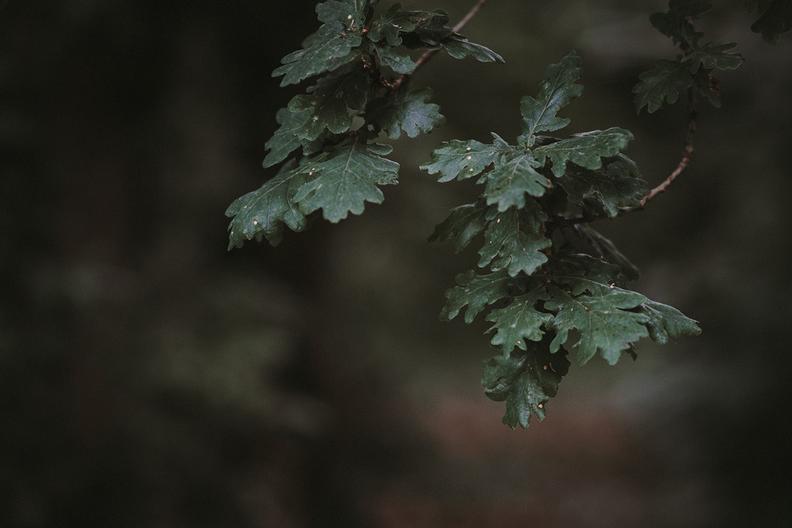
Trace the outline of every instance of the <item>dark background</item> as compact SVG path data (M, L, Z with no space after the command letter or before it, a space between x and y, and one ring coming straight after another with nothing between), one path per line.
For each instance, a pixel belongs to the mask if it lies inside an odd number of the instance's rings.
M311 1L6 0L0 14L0 278L0 527L512 527L605 527L792 526L789 405L792 401L790 317L792 70L790 38L770 46L748 30L753 19L741 1L721 2L704 24L711 39L737 41L747 60L742 71L723 76L725 110L703 112L696 164L645 212L601 226L644 271L636 288L701 320L705 335L661 348L645 344L638 360L610 368L599 362L572 372L543 422L516 433L499 424L503 406L486 400L478 384L481 361L491 353L482 325L442 324L437 317L445 289L474 259L424 242L436 222L475 191L464 185L440 185L416 168L443 139L517 135L519 96L533 92L545 66L575 47L584 56L586 96L569 109L575 131L621 125L636 132L631 152L650 182L659 182L677 162L684 132L684 108L636 117L629 93L638 73L656 59L673 56L671 44L651 30L646 17L664 2L495 0L469 25L468 34L504 54L508 65L483 65L437 57L413 82L432 86L448 122L434 135L396 144L402 184L386 191L386 203L337 226L318 222L307 234L289 234L279 249L254 244L227 254L224 209L235 197L255 188L272 174L258 168L278 110L296 91L279 89L268 73L316 26ZM446 9L458 20L472 1L436 0L409 4Z

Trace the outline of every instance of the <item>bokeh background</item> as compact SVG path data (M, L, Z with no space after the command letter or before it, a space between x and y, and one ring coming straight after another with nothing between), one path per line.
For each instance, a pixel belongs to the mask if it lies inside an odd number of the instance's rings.
M740 0L719 2L704 26L712 39L738 42L747 62L741 71L722 76L725 110L703 112L696 163L672 189L644 212L601 226L644 271L636 288L701 320L705 335L662 348L645 344L638 359L612 368L599 362L571 372L543 423L514 433L500 424L503 406L486 400L479 386L480 364L491 352L482 327L437 321L444 291L475 258L427 245L426 238L449 209L475 193L468 185L440 185L416 168L443 139L517 135L519 97L533 92L545 66L575 47L584 56L586 96L569 109L576 131L620 125L636 132L631 152L650 182L659 182L678 160L684 131L683 107L636 117L629 93L638 73L656 59L673 55L672 45L648 26L647 14L664 8L663 1L493 0L466 32L506 56L505 67L437 57L413 82L433 87L448 123L433 135L396 144L402 184L386 191L386 203L337 226L318 222L307 234L289 235L279 249L254 245L227 254L225 208L234 198L260 185L271 174L259 168L277 111L295 92L270 79L270 70L316 26L311 0L246 0L6 0L0 3L0 223L0 527L232 527L619 527L792 526L791 441L790 269L792 216L792 40L770 45L748 30L753 18ZM458 20L471 1L429 0L408 5L446 9Z

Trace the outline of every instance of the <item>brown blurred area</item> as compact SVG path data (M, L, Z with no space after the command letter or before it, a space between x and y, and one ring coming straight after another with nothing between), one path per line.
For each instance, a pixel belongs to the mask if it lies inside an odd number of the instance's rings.
M432 87L448 123L433 135L395 144L402 185L387 189L385 204L333 227L320 222L274 249L254 244L227 254L225 206L272 175L259 167L277 110L296 92L269 78L271 69L315 27L312 1L7 0L0 11L0 223L4 240L0 247L0 527L230 527L707 527L792 525L788 412L792 394L789 325L792 170L792 43L788 37L773 47L748 30L752 19L741 1L719 2L704 27L713 40L738 42L747 62L742 70L722 77L725 110L703 112L696 164L645 212L601 226L644 271L636 288L701 320L705 334L661 348L645 344L636 362L573 369L543 422L516 433L499 424L503 406L486 400L479 387L480 365L491 352L483 327L437 321L444 290L475 260L425 243L435 224L476 191L464 185L440 185L416 168L443 139L517 135L519 97L533 91L546 65L576 47L584 58L586 95L569 109L574 131L623 125L637 137L630 151L650 182L659 182L676 163L684 132L684 108L636 117L629 93L638 73L654 60L673 56L672 46L649 28L647 14L664 8L664 2L492 0L468 28L468 35L505 55L507 65L484 65L438 57L412 81ZM409 5L447 9L457 20L471 1L427 0Z

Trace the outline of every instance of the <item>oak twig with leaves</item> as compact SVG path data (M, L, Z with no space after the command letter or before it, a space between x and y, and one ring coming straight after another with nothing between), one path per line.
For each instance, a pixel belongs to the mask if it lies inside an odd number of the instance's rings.
M503 422L512 427L528 427L532 415L543 420L547 403L556 393L572 362L581 366L598 356L615 365L625 354L636 357L636 343L647 337L662 345L673 338L700 334L699 325L676 309L625 288L639 270L606 238L590 225L596 220L614 218L639 209L668 188L691 162L699 102L720 106L718 72L737 69L744 61L731 44L705 42L693 23L712 7L704 0L670 0L668 12L651 15L652 25L673 40L681 53L673 60L664 60L642 75L635 91L637 109L652 113L685 97L690 109L683 159L662 183L650 190L633 161L624 153L634 135L619 127L559 136L571 123L559 112L582 94L580 57L574 52L548 68L537 95L521 100L523 132L513 143L494 133L489 142L451 140L439 148L424 169L444 182L472 180L482 188L477 201L454 208L429 240L452 243L458 252L477 241L480 268L457 276L457 285L448 291L443 316L450 321L463 313L468 324L484 313L498 354L486 362L482 382L487 397L507 404ZM392 148L382 142L406 135L412 139L435 128L443 119L429 89L413 89L408 82L412 73L441 49L456 59L471 57L482 62L504 62L497 53L459 34L488 0L479 0L456 26L450 28L448 15L440 11L404 10L398 5L383 9L376 0L328 0L316 7L321 26L273 72L285 87L313 79L313 84L276 114L279 128L267 144L266 168L281 165L276 175L255 191L242 196L228 207L230 248L266 238L273 246L280 242L285 228L301 232L317 214L334 223L363 212L366 203L382 203L382 186L397 184L399 164L387 158ZM791 28L792 0L753 0L752 5L761 15L752 28L771 41Z
M453 243L458 251L480 238L479 265L485 272L470 271L457 277L457 286L448 292L444 315L449 321L465 310L464 318L469 324L483 311L491 324L492 342L501 352L486 363L482 382L488 397L507 403L503 422L512 427L527 427L531 416L543 419L547 402L555 395L571 361L582 366L598 355L613 365L626 353L635 356L635 343L647 336L662 344L670 338L699 334L697 323L671 307L624 288L625 283L637 276L637 270L606 238L587 224L598 218L611 218L638 206L647 188L634 162L622 153L634 136L622 127L579 133L564 138L548 135L569 127L571 121L558 115L561 109L582 94L580 60L574 52L548 68L537 97L524 97L521 106L523 132L513 145L494 133L492 142L453 141L434 152L432 163L422 167L445 182L473 179L484 188L478 201L455 208L445 222L438 226L431 240Z
M322 27L304 41L303 48L286 56L273 74L282 78L282 87L320 76L302 95L295 96L276 116L280 127L267 144L268 153L263 166L271 167L288 160L276 175L259 189L240 198L228 207L230 247L241 247L246 240L266 238L272 244L279 243L285 226L294 231L302 231L308 226L308 216L320 210L326 220L336 223L352 214L361 215L367 202L377 204L384 200L380 187L398 183L399 164L386 158L392 148L377 142L383 139L398 139L403 133L411 138L430 131L443 120L438 106L430 102L431 90L412 90L404 80L419 66L410 53L420 49L430 54L442 49L456 59L471 57L482 62L503 62L502 58L490 49L470 41L449 26L448 15L439 11L407 11L396 5L386 10L375 10L377 2L366 0L328 0L315 8Z

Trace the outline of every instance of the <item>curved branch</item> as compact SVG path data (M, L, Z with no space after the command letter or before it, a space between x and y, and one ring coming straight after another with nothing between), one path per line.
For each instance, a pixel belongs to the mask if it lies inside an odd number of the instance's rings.
M647 203L659 195L667 191L677 178L685 171L692 161L695 150L694 141L697 130L697 113L695 97L691 89L688 93L689 110L687 131L684 149L681 159L674 170L667 176L665 180L651 190L644 196L640 202L641 208L645 207Z

